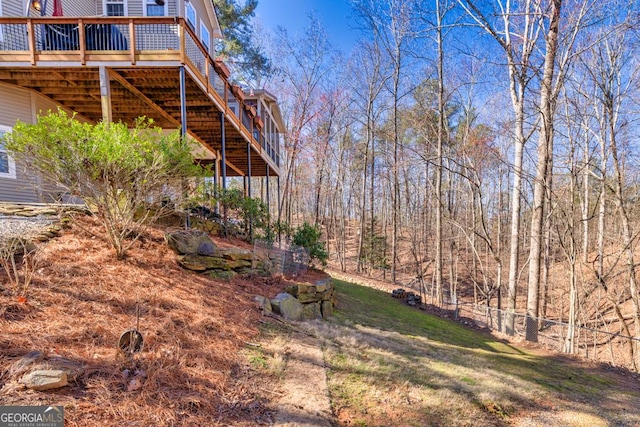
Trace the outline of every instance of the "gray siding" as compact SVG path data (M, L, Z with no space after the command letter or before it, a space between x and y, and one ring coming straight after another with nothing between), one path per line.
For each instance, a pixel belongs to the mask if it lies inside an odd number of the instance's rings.
M127 15L130 16L143 16L143 4L142 0L129 0L128 3L128 10Z
M144 16L143 9L143 0L127 0L127 8L126 12L127 16ZM167 0L168 12L168 16L177 16L178 7L177 6L177 2L180 0ZM96 0L96 11L97 15L104 15L103 0Z
M97 16L97 9L96 5L93 1L81 0L67 0L63 2L63 11L65 16ZM48 9L52 9L47 11L49 16L53 13L53 1L49 0L48 5Z
M29 91L12 86L6 85L0 85L0 97L3 101L0 105L0 124L6 126L13 127L18 119L29 124L33 121L32 106L32 95ZM40 202L35 185L35 180L34 175L29 173L25 169L24 165L16 164L16 179L10 178L0 177L0 201L23 202Z
M97 14L96 2L90 0L63 0L63 12L65 16L73 17L78 16L93 16ZM25 0L0 0L2 4L2 16L25 16L26 6ZM48 0L46 15L51 16L53 12L53 0Z
M0 121L0 125L13 127L18 120L27 123L35 123L38 114L42 115L50 111L57 111L58 105L50 99L31 91L10 85L0 84ZM0 201L20 202L29 203L54 201L63 189L53 182L44 181L38 177L34 171L29 169L28 165L16 163L16 179L0 177ZM88 121L83 116L76 116L80 121Z
M191 3L195 10L197 15L196 17L197 21L195 24L195 28L191 28L200 39L202 36L200 28L201 22L209 30L210 36L210 40L207 41L212 51L214 47L215 33L211 20L214 19L208 13L204 2L210 0L192 0ZM179 0L179 7L178 16L184 17L186 21L186 6L184 0Z
M24 16L24 12L26 11L26 6L23 0L0 0L2 3L2 16Z
M2 12L3 16L25 16L25 6L23 1L19 0L0 0L2 3Z

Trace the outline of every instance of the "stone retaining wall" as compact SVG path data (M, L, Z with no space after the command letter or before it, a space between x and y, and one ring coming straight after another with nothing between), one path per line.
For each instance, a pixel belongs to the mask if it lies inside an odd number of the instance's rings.
M0 240L19 239L31 240L37 242L43 242L58 236L64 226L69 222L69 218L63 216L70 211L81 212L85 212L85 207L76 205L43 205L4 203L0 203Z

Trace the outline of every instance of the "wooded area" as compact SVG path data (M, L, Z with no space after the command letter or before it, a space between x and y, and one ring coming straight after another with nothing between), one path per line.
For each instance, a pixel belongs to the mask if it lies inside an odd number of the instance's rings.
M320 21L311 15L305 34L288 34L283 28L256 38L271 59L272 73L259 77L260 83L278 96L288 129L284 139L284 166L281 181L280 220L293 225L305 221L322 226L333 265L341 269L380 275L391 281L425 283L432 290L426 301L439 306L462 298L528 316L527 340L536 341L543 317L633 337L640 337L640 308L636 269L639 224L639 171L637 158L640 81L638 7L635 1L559 0L382 0L353 0L353 25L361 30L362 40L348 57L332 48ZM638 340L629 338L625 346L630 367L637 370L640 359ZM575 333L571 327L564 338L564 351L575 352ZM505 333L513 332L513 314L503 324Z

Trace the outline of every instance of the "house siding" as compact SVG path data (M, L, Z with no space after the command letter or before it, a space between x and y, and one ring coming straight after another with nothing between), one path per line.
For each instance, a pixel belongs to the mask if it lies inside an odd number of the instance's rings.
M126 12L127 16L144 16L143 8L144 4L143 0L127 0L127 8ZM177 2L180 0L167 0L168 16L177 16L178 7L177 6ZM103 0L97 0L96 5L96 13L101 16L104 15Z
M204 2L203 0L192 0L191 3L196 11L197 17L196 15L197 21L192 29L200 40L202 36L200 29L200 25L202 22L208 30L211 37L208 41L211 50L213 51L215 40L215 35L217 31L212 24L213 17L210 16ZM186 19L186 6L184 0L178 0L178 11L177 15Z
M0 97L3 101L0 105L0 125L13 127L18 120L27 123L35 123L38 115L44 115L50 111L55 112L59 106L52 100L29 90L10 85L0 84ZM56 200L63 191L62 187L58 186L57 183L40 179L34 171L29 169L27 165L16 163L16 179L0 177L0 201L31 203L51 202ZM84 116L77 116L78 120L88 122Z
M23 1L17 0L2 0L2 12L3 16L25 16L25 5Z
M63 1L63 12L65 16L93 16L97 15L97 9L96 4L90 1ZM51 16L53 12L53 3L51 0L48 2L47 15Z
M32 95L30 91L16 87L5 85L0 85L0 97L3 101L0 105L0 125L12 127L15 125L17 120L29 123L33 121L32 107ZM39 202L38 192L35 187L35 177L26 171L24 166L16 163L16 179L0 177L0 200L14 202Z
M96 4L92 1L80 0L70 1L63 1L63 11L65 16L73 17L78 16L93 16L97 14ZM25 16L26 6L25 0L0 0L2 3L2 16ZM53 12L53 0L49 0L47 6L46 15L51 16Z

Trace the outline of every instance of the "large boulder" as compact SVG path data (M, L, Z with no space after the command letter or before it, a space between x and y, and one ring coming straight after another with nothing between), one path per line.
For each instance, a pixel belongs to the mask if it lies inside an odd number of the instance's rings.
M165 240L170 248L181 255L220 256L220 251L207 233L199 230L182 230L175 232L165 234Z
M251 267L251 262L244 260L233 260L214 256L192 255L184 255L177 260L183 268L195 271L220 270L238 270Z
M296 298L291 295L287 293L281 293L271 300L271 304L274 312L281 315L288 320L300 320L302 315L303 310L303 306Z
M286 287L284 291L296 297L301 303L306 304L330 300L334 292L333 284L330 278L316 282L315 284L303 283L294 284Z

